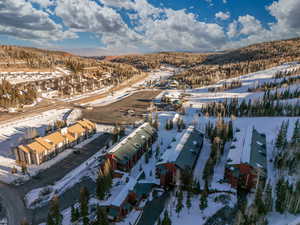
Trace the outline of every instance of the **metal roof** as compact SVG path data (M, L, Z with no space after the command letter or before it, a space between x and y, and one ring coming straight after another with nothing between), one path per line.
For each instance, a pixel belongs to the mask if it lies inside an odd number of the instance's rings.
M133 155L135 155L138 150L152 137L155 132L155 129L148 123L146 123L141 126L134 131L133 134L130 135L119 144L115 148L110 151L111 155L112 153L120 163L125 164L131 159Z
M266 135L258 132L256 129L253 129L251 147L250 159L249 163L252 167L257 168L262 168L266 169L267 167L267 162L266 153L267 155L266 148Z
M182 169L192 169L197 159L197 156L200 152L203 141L203 134L195 129L194 128L193 126L190 126L182 136L178 144L172 148L167 150L162 157L162 160L157 164L173 163L178 167Z
M184 145L182 150L176 160L175 163L179 168L184 169L192 169L197 159L197 157L201 149L202 144L203 140L203 134L202 134L198 131L194 129L190 135L188 139Z

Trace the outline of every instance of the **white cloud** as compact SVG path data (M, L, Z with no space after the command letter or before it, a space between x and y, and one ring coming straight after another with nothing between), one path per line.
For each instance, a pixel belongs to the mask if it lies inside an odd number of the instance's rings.
M70 31L64 31L62 25L55 23L49 16L46 12L33 8L30 2L23 0L16 1L12 0L2 0L0 3L0 34L2 34L16 37L17 38L39 41L55 41L64 39L69 38L74 38L77 36Z
M300 0L280 0L278 1L274 1L270 6L266 7L272 16L276 19L276 23L270 23L267 28L263 28L260 21L253 17L248 15L239 17L238 21L234 22L235 24L230 25L227 34L230 38L237 37L241 34L243 34L247 36L237 41L229 41L223 48L234 47L239 47L255 43L291 38L300 36Z
M262 27L261 22L254 17L250 15L244 15L246 16L241 16L238 18L238 22L240 23L242 27L239 33L241 34L248 35L257 33L262 30Z
M230 16L231 16L229 12L221 12L221 11L217 13L216 12L215 16L217 19L226 20L230 18Z
M198 20L195 14L189 13L184 10L163 9L155 7L146 0L128 1L121 1L102 0L103 6L88 0L59 0L55 11L57 16L61 17L65 25L73 31L80 32L95 32L105 47L106 51L114 52L118 49L123 52L130 51L134 52L141 51L179 50L200 51L205 51L219 47L224 43L225 36L222 27L216 24L205 23ZM130 9L129 18L136 22L135 28L129 28L120 15L115 9L107 7L114 3L113 7Z
M233 22L229 24L227 34L230 38L232 38L238 34L238 23L236 20L234 21Z
M222 0L225 5L227 2L227 0Z
M48 8L48 7L53 5L55 4L54 0L30 0L30 2L35 3L39 5L43 8Z

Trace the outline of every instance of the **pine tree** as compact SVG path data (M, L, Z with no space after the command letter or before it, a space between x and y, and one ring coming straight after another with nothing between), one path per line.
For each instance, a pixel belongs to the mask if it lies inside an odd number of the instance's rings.
M76 211L74 205L72 205L71 210L71 222L73 223L79 219L76 217Z
M62 215L60 214L59 205L59 200L58 196L54 196L51 201L48 215L48 223L49 221L51 225L52 221L54 225L60 225L62 220Z
M158 159L160 154L160 148L157 144L157 147L155 153L155 158Z
M187 194L186 205L188 209L188 213L192 205L191 204L191 193L189 190Z
M202 192L200 198L200 202L199 206L200 210L202 210L206 209L208 205L207 202L207 194L204 192Z
M262 192L260 187L258 187L256 191L255 198L254 202L257 208L259 215L265 215L267 212L264 202L262 198Z
M84 216L83 219L83 225L89 225L89 218L86 216Z
M105 189L104 180L102 176L103 175L99 173L97 178L96 181L96 192L97 196L100 200L104 200L105 196Z
M84 187L80 189L80 213L81 217L85 218L88 214L88 209L89 195L88 191L86 187Z
M230 140L233 138L233 126L232 121L229 121L228 126L228 135L227 139Z
M275 208L277 212L282 213L284 212L285 208L285 203L284 205L286 198L286 194L287 188L286 183L283 179L279 179L279 180L276 186L276 197Z
M183 198L183 194L182 190L180 190L177 197L176 212L178 215L179 217L179 214L183 207L183 202L182 204Z
M272 187L268 182L264 195L264 199L266 210L269 211L269 212L273 210L273 202L272 191Z
M47 225L56 225L54 221L54 219L52 215L48 214L47 221Z
M164 217L161 224L164 225L172 225L171 220L169 217L169 215L167 211L168 210L165 210L164 215Z
M99 206L97 206L96 217L95 225L109 225L109 223L106 212Z

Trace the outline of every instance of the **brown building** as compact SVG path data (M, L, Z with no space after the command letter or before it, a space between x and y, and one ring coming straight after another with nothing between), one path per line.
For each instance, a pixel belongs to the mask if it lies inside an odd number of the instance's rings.
M16 161L21 164L32 165L39 165L46 161L51 159L67 148L70 148L88 138L96 132L96 125L88 120L84 119L84 120L79 121L72 126L63 128L53 133L46 136L42 137L35 138L32 142L26 145L20 145L16 148L14 150Z

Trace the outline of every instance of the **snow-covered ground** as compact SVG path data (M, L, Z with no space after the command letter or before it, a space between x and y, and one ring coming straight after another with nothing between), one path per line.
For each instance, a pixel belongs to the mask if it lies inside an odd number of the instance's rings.
M20 173L21 169L15 162L15 158L11 147L17 146L19 142L20 138L22 138L28 129L36 129L38 133L42 136L44 135L45 129L49 124L53 124L57 120L61 120L64 116L70 109L62 109L60 110L50 110L33 117L21 119L16 121L3 124L0 125L0 181L7 183L10 183L23 178L28 179L28 177ZM29 167L29 172L36 173L38 169ZM17 169L19 173L13 174L11 172L13 168ZM62 157L69 151L67 151L58 157Z
M199 206L200 200L200 195L197 195L191 198L191 207L189 210L186 206L186 194L183 199L183 203L184 207L179 214L179 216L176 212L176 207L177 197L173 195L169 201L169 203L166 209L169 213L170 218L172 222L172 225L181 225L185 224L192 225L203 225L207 220L209 218L214 215L217 211L224 207L224 204L219 202L215 202L214 198L218 196L221 194L212 194L207 197L208 208L204 209L205 210L200 210ZM228 204L228 206L233 207L236 202L236 199L234 195L228 195L231 199ZM163 214L162 213L161 218L163 218Z
M168 68L168 70L152 72L151 71L149 75L146 79L139 82L133 85L117 91L112 94L114 95L110 95L106 97L90 102L84 105L97 106L103 106L120 100L127 97L135 92L142 86L146 84L147 82L152 81L159 79L166 79L171 76L173 75L174 68Z
M51 79L60 77L71 74L70 73L70 71L58 67L53 71L41 72L37 71L33 72L17 71L13 72L1 72L0 70L0 80L4 79L8 81L13 84L21 83L25 82L29 82L41 80Z
M55 184L31 190L30 192L26 194L25 198L26 206L32 208L39 207L44 204L51 200L54 195L60 195L80 181L84 176L89 176L94 173L93 169L94 170L98 171L98 167L97 165L99 156L103 155L103 149L99 149L99 151L92 156L87 160L81 164L76 168L67 174L61 179L55 182ZM90 142L101 135L103 133L97 133L92 137L88 139L73 148L79 148L84 145ZM47 189L48 189L49 193L41 198L42 194L40 193ZM44 167L47 166L46 164L52 161L51 160L41 165ZM69 153L73 153L72 149L69 149ZM91 177L94 179L96 178L92 175ZM66 150L58 156L62 155ZM38 168L40 169L40 165Z

